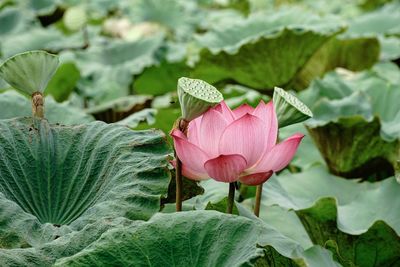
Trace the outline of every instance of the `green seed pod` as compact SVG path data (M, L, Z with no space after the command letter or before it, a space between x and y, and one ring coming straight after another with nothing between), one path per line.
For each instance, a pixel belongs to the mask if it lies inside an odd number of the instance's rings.
M223 100L223 96L216 88L209 84L204 81L197 79L192 79L183 77L178 80L178 84L177 88L179 100L181 107L182 114L182 118L187 121L190 121L201 115L211 107L215 106Z
M278 119L279 128L298 123L302 122L314 116L310 109L302 102L298 98L282 89L277 87L274 87L273 101Z

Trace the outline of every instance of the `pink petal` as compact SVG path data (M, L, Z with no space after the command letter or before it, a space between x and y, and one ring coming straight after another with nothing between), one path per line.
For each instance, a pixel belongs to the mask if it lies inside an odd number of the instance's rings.
M203 115L199 131L199 147L205 151L213 158L219 155L218 148L219 141L222 134L228 124L226 120L223 118L222 114L212 108L205 113Z
M272 176L273 172L274 171L270 171L268 172L258 173L252 174L245 176L240 177L239 181L244 184L249 185L258 185L263 183L269 179Z
M200 180L205 180L210 178L207 173L198 173L195 171L189 168L185 165L182 165L182 175L193 180L202 181ZM175 159L170 161L174 168L176 168L176 161Z
M243 156L239 155L221 155L205 162L204 167L210 177L217 181L230 183L238 180L240 173L245 169L247 164L246 160Z
M259 163L250 170L248 171L260 172L264 172L271 171L276 172L281 170L288 165L294 156L301 141L304 135L299 133L288 138L284 141L280 143L275 146L263 156Z
M185 167L192 170L197 173L205 173L204 164L209 158L206 152L202 150L197 146L189 142L180 130L174 129L171 134L174 140L174 144L177 155L182 162ZM190 178L195 178L193 177L187 177Z
M221 137L219 145L219 153L227 155L230 154L238 154L244 156L247 162L249 167L253 166L262 156L265 148L265 143L266 139L263 137L265 133L265 126L262 120L255 116L247 114L232 123L226 128Z
M206 172L203 173L199 173L189 168L185 165L183 165L182 168L182 175L190 179L198 181L205 180L209 179L210 178Z
M214 109L221 113L225 119L228 123L233 122L235 118L233 113L231 109L226 105L225 101L222 101L221 103L217 105Z
M245 103L233 110L233 113L236 119L238 119L247 113L250 114L254 111L254 108Z
M200 116L190 122L188 127L187 136L188 139L191 143L196 145L199 146L199 131L202 118L202 116Z
M274 106L272 101L271 101L267 104L266 105L262 99L252 114L263 120L265 123L265 137L267 141L266 150L268 151L276 144L278 131L278 122Z

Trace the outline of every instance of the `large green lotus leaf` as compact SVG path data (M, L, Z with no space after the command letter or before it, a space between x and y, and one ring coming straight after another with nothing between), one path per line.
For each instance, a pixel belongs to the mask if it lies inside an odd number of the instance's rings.
M260 218L266 223L267 227L273 227L289 241L289 243L294 243L305 250L298 258L296 262L301 266L340 266L332 260L332 255L322 247L315 247L298 217L294 212L278 206L268 206L262 202ZM201 187L204 188L204 193L187 200L183 202L183 209L187 211L194 210L217 210L224 213L226 209L226 200L228 192L228 185L212 180L208 180L200 183ZM258 220L252 212L253 207L250 198L242 202L235 202L234 213L254 220ZM175 211L175 205L170 204L166 204L163 210L164 213L171 213ZM278 264L275 257L275 263L279 266L292 266L287 262ZM237 200L240 201L239 191L237 193ZM274 254L269 251L266 255L272 255L272 259Z
M358 235L367 232L369 228L379 221L383 221L391 227L400 236L400 198L394 197L400 193L400 186L393 177L384 180L379 182L372 183L346 179L329 174L325 168L321 166L316 166L301 173L292 174L288 172L281 173L280 175L272 177L264 186L263 195L263 203L268 206L277 205L287 209L302 210L312 207L318 199L330 197L334 198L337 203L337 228L343 232L354 235Z
M382 8L366 14L357 17L351 20L349 24L349 27L346 33L348 35L361 35L372 34L381 35L379 34L395 35L400 33L400 15L398 12L400 9L400 5L397 3L392 3L394 4L387 5Z
M198 37L198 41L203 48L200 52L200 58L194 68L192 75L210 83L214 83L225 80L233 80L238 83L258 89L269 89L275 86L281 86L287 84L314 53L329 39L342 30L341 25L336 19L328 18L322 19L306 12L291 9L269 14L259 14L252 16L245 20L240 20L236 23L227 25L217 30L210 31Z
M147 219L159 209L161 195L165 194L169 178L166 157L169 151L164 140L164 135L157 131L134 132L125 127L96 122L71 127L67 126L51 125L45 120L34 120L29 118L0 121L1 158L0 191L9 199L15 202L27 212L35 216L42 223L49 222L62 225L71 223L80 224L106 216L111 217L123 216L133 219Z
M274 227L284 235L302 244L302 248L307 248L315 244L320 245L331 250L335 255L335 259L345 266L396 266L400 259L399 247L400 243L400 230L399 226L400 214L399 209L400 201L395 197L400 191L400 185L392 178L374 184L344 179L328 174L323 167L315 167L305 172L296 174L291 174L287 172L272 177L264 186L260 218L268 224Z
M57 261L55 266L105 266L109 265L122 266L236 266L297 266L291 258L303 263L309 261L308 257L313 258L318 257L311 255L303 256L304 251L294 242L286 238L272 228L249 219L242 217L227 215L212 211L195 211L170 214L158 214L148 222L135 227L123 227L112 230L103 235L101 239L74 256ZM329 255L331 263L333 255ZM302 266L314 266L305 264Z
M303 89L309 86L310 82L316 77L324 76L325 73L338 67L345 68L354 71L359 71L370 68L379 58L380 48L378 39L374 37L362 37L352 38L336 37L327 42L311 57L307 63L296 76L291 85L297 89Z
M161 196L165 195L170 177L167 168L166 157L170 152L165 142L164 135L157 131L134 132L124 127L96 122L84 125L70 127L48 124L45 120L37 121L30 119L0 120L1 136L0 183L0 266L52 266L57 259L74 255L98 239L103 233L112 228L137 225L142 221L132 221L128 219L148 219L159 210ZM64 223L57 219L57 214L65 218ZM49 161L53 161L52 168L45 168ZM46 214L51 220L43 219L42 214ZM76 213L80 214L77 219L73 219ZM48 188L48 181L53 182ZM17 149L25 151L21 154ZM58 209L52 209L58 204ZM41 172L47 174L42 177Z
M30 214L23 211L21 207L14 202L10 201L0 194L0 222L1 226L0 235L0 266L33 266L41 267L52 266L56 259L69 256L77 253L98 239L103 233L112 228L119 226L136 224L138 221L133 222L121 217L116 219L108 218L104 218L83 226L65 225L60 227L49 224L41 224L37 218Z
M369 71L358 73L345 73L335 72L327 74L322 80L315 80L308 90L304 91L302 98L308 104L315 115L315 117L307 122L310 133L320 150L332 172L338 174L349 177L362 176L366 178L371 175L378 177L385 177L392 174L394 165L398 156L398 152L400 132L400 108L394 103L400 96L400 84L398 80L400 70L392 64L382 64ZM357 151L367 151L361 154Z
M351 235L336 230L336 215L341 212L337 210L335 199L320 199L313 207L307 209L296 211L314 243L330 249L334 254L336 260L340 262L343 266L397 266L400 262L400 238L396 232L383 221L378 221L368 228L368 232ZM357 208L368 209L368 213L372 213L369 205ZM357 219L352 222L360 221L360 217L356 216ZM360 209L354 209L353 212L358 213ZM378 204L377 207L385 207ZM384 203L390 205L392 203Z
M392 178L376 184L358 182L341 178L328 174L323 167L315 167L305 172L296 174L291 174L287 172L272 177L264 186L260 217L265 223L274 227L285 236L299 243L305 249L318 245L325 247L333 252L336 260L345 266L396 266L400 259L399 216L399 201L392 201L400 191L400 185ZM246 201L245 205L251 207L251 202Z
M360 116L352 116L352 117L340 119L336 122L330 122L324 126L308 127L311 136L316 143L328 166L331 172L348 178L362 176L373 180L384 178L393 173L393 167L397 159L400 146L399 141L387 142L380 137L381 125L378 119L369 122Z
M400 256L398 249L400 245L400 239L393 230L388 225L381 221L376 222L372 226L368 226L368 231L364 233L355 234L348 234L338 230L336 224L336 204L334 200L330 198L323 198L316 202L312 207L294 212L293 210L287 210L278 206L271 206L261 205L262 211L260 217L265 223L274 227L286 237L296 241L308 252L319 249L318 260L309 266L330 266L332 263L330 254L326 263L322 256L327 252L317 245L319 245L331 250L334 255L335 260L340 262L344 266L394 266L389 263L398 261Z
M365 37L367 36L378 37L381 44L381 59L392 60L399 58L400 54L398 48L399 48L400 22L400 5L395 0L393 3L371 12L354 18L349 21L349 28L343 35L347 37Z
M258 258L263 256L263 249L256 246L258 237L261 233L261 229L253 222L245 218L228 216L214 212L186 212L177 214L157 215L148 222L137 227L127 227L110 231L94 244L75 256L58 261L55 266L104 266L108 265L123 266L238 266L244 265L248 266Z
M77 108L68 105L68 103L64 103L60 104L55 101L50 97L46 97L45 102L45 118L51 123L61 123L66 125L70 125L84 123L93 121L94 117ZM32 116L31 103L29 99L21 95L14 91L10 90L0 94L0 106L2 107L2 111L0 114L0 119L9 119L17 117L28 117Z
M0 76L18 91L27 95L31 95L36 92L43 93L48 83L57 69L59 64L59 60L58 56L42 51L31 51L18 54L4 61L0 67Z
M261 203L260 214L260 219L264 221L268 225L272 226L285 236L299 243L303 249L308 249L314 246L307 232L303 226L299 218L293 210L288 210L279 206L267 206L263 203ZM248 201L247 206L250 208L253 208L248 204L250 204Z

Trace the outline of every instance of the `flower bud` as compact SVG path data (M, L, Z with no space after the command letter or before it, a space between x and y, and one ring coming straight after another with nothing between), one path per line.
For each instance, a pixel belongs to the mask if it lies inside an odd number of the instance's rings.
M310 109L302 102L298 98L282 89L277 87L274 87L273 101L278 119L279 128L281 128L293 124L302 122L314 116L313 115Z
M215 106L223 100L223 96L216 88L209 84L204 81L197 79L192 79L183 77L178 80L178 84L177 88L179 100L181 106L182 118L187 121L190 121L201 115L211 107Z

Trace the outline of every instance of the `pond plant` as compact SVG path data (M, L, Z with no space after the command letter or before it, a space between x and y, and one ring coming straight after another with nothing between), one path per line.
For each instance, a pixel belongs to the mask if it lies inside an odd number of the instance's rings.
M0 1L0 267L170 266L361 267L400 267L400 119L400 6L398 1L388 0L333 1L205 0L132 0L36 1Z

